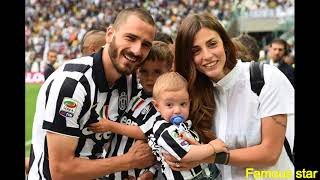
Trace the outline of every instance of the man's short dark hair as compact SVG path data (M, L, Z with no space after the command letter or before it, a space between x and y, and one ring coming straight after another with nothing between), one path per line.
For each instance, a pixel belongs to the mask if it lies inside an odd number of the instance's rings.
M164 42L168 44L174 44L174 43L170 35L167 34L162 32L157 32L155 37L155 41L160 41Z
M259 46L256 39L253 37L247 34L242 34L235 38L235 40L236 40L240 42L241 42L241 44L245 46L254 60L258 60L259 58L260 47Z
M82 54L83 52L84 46L85 40L86 42L87 37L98 33L104 33L105 35L106 31L106 28L102 26L95 26L91 28L87 31L86 32L83 36L80 43L80 50Z
M130 15L134 15L136 16L143 21L153 26L155 26L155 23L152 17L149 12L142 8L128 8L121 11L120 11L115 20L113 25L116 30L121 23L125 22Z

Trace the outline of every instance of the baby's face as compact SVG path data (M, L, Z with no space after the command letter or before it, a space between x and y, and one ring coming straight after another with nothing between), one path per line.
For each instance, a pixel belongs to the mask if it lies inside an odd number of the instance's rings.
M180 89L182 90L174 91L164 91L159 94L159 97L154 100L155 106L165 120L169 122L171 116L179 114L183 116L186 120L188 118L189 114L189 110L190 104L189 95L186 89Z

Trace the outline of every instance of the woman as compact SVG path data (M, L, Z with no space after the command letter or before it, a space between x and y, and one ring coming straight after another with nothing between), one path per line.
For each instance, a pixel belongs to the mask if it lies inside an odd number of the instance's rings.
M287 137L292 148L293 140L294 90L287 78L275 67L268 65L264 65L264 76L265 84L258 97L250 88L249 64L236 59L235 50L231 40L224 29L215 17L208 14L196 15L190 15L183 20L177 35L176 42L175 55L176 59L175 63L176 70L188 80L191 100L191 110L190 115L194 125L198 130L202 138L207 141L213 137L210 130L216 133L217 137L225 141L230 150L228 166L224 165L219 165L223 179L253 179L253 175L254 171L269 170L280 171L281 175L285 173L292 173L284 177L294 179L294 168L283 146L288 119ZM180 169L190 168L191 164L180 162ZM167 157L168 164L174 166L172 157ZM261 179L268 178L264 175ZM210 162L214 162L213 157Z

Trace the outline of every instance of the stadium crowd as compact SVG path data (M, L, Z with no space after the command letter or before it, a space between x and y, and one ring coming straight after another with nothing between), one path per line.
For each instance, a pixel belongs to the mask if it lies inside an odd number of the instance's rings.
M84 0L80 1L72 0L59 0L55 1L43 0L26 0L25 19L25 70L33 72L44 72L46 56L45 52L47 48L57 51L57 63L61 64L64 60L71 59L81 56L79 44L86 31L94 27L107 27L114 19L118 12L122 9L129 7L144 7L149 11L155 20L158 31L168 34L175 38L177 30L182 20L187 14L207 11L218 17L222 24L227 26L231 17L231 12L236 9L240 11L241 7L245 12L249 12L253 16L262 16L271 10L277 12L281 15L289 15L293 13L293 2L290 0L241 0L237 1L227 0L195 0L191 1L185 0L170 0L150 1L128 0L124 1L116 0L109 0L105 1L97 0Z

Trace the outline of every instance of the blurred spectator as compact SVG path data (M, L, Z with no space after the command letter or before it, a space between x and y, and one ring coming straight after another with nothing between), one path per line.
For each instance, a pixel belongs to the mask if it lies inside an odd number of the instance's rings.
M268 60L267 58L264 62L267 64L270 64L275 66L279 68L278 69L284 73L294 87L294 71L292 67L286 63L284 61L284 57L289 54L289 49L288 45L286 41L282 39L274 39L270 44L268 51Z
M53 50L49 50L47 56L47 62L44 69L44 74L45 80L54 72L56 68L55 65L57 58L57 53Z
M31 64L30 71L33 72L41 72L41 65L43 61L42 60L41 54L37 53L35 53L35 55L31 60Z
M34 62L35 58L35 52L33 51L27 51L25 54L25 70L26 72L30 72L31 70L32 63Z
M103 29L93 28L85 33L81 41L80 46L80 50L83 56L87 56L92 54L96 52L103 46L106 44L105 38L106 34L106 30L104 27Z
M174 44L174 43L171 36L165 33L159 32L156 33L155 41L160 41L164 42L168 44Z
M285 63L290 64L288 65L292 66L293 70L295 67L295 63L294 56L292 54L288 54L288 55L284 57L284 59Z
M155 41L160 41L164 42L168 44L170 48L173 52L174 54L174 42L171 36L168 34L161 32L157 32L155 37Z
M174 42L171 36L165 33L161 32L157 32L155 37L155 41L159 41L164 42L169 45L169 47L172 51L174 56L175 52L175 47ZM175 64L173 61L171 70L173 70L173 72L175 68L174 65Z
M257 60L253 58L253 57L250 53L247 47L246 47L242 44L243 43L238 40L240 39L234 38L231 39L236 49L236 58L241 60L243 62L248 62L253 61L251 60L257 61Z
M256 39L253 37L247 34L241 34L234 39L238 41L248 50L248 51L251 57L251 60L258 61L259 59L259 53L260 49Z

